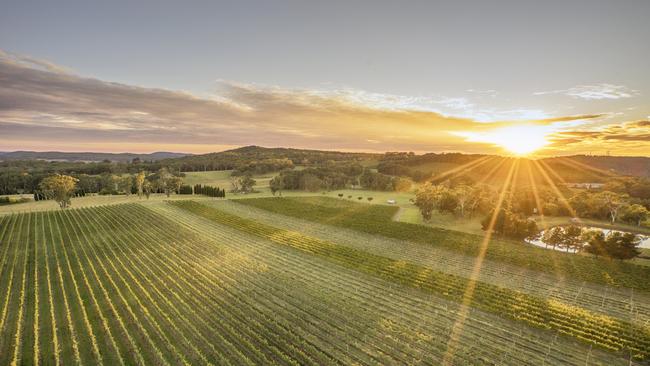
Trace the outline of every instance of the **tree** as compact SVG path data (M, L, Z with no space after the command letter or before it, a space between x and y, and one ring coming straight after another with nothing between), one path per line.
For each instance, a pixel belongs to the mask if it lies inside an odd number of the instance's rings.
M490 226L491 223L495 214L494 209L481 221L482 229L486 231L490 230L495 234L518 239L534 236L539 232L535 221L526 218L514 213L507 209L501 208L497 214L496 212L496 219L493 226Z
M173 191L177 193L179 193L183 182L181 177L177 176L170 176L167 182L168 188L166 191L166 193L168 197L170 196L170 192Z
M469 203L472 198L472 194L473 190L469 185L461 184L454 189L454 195L455 197L457 210L459 211L461 217L465 217L466 208L469 204Z
M240 192L240 183L241 179L233 176L232 178L231 176L231 192L235 193Z
M606 237L603 231L598 229L591 230L587 230L582 233L582 241L586 244L585 249L586 252L593 254L597 256L602 255L607 255L605 247L605 243Z
M148 180L143 183L143 187L144 193L147 199L149 199L153 189L153 184L149 181Z
M638 236L632 233L624 233L613 231L607 235L605 242L605 248L606 252L611 258L622 259L630 259L637 256L641 253L637 248L640 242L640 240Z
M624 233L616 231L611 231L606 236L602 230L591 230L584 233L582 238L586 241L587 246L586 251L598 256L601 255L612 258L619 259L630 259L638 256L640 252L637 247L640 243L640 238L636 235L632 233Z
M168 198L171 194L171 192L178 192L182 183L182 178L178 176L171 174L167 167L163 167L158 171L157 176L155 183L157 190L162 190Z
M397 177L393 179L393 189L397 192L406 192L411 190L413 183L410 179L407 178Z
M339 193L338 196L339 198L343 198L344 194L343 193Z
M70 176L57 174L56 175L50 176L42 180L39 186L49 198L54 199L60 206L63 209L67 208L71 203L71 197L73 196L78 180Z
M283 188L284 190L284 181L282 176L279 175L275 177L269 182L270 189L273 195L275 196L276 192L281 196L281 192Z
M623 211L622 218L625 221L632 222L636 224L637 226L641 226L642 222L650 217L650 211L645 207L639 204L633 204L625 207Z
M626 204L626 196L621 194L616 193L609 191L605 191L597 194L597 198L603 203L603 206L607 208L612 224L614 224L618 217L620 209Z
M253 191L253 187L256 185L256 181L252 178L250 174L245 174L240 180L240 188L243 193L249 193Z
M130 196L133 184L132 176L130 175L125 175L127 176L120 177L118 180L118 185L119 191L123 192L128 196Z
M370 203L373 199L373 197L367 197L367 199Z
M424 220L430 220L436 203L439 189L435 186L429 183L427 183L419 188L416 192L416 198L414 203L420 210L422 216Z
M584 243L582 239L582 228L576 225L570 225L563 228L563 236L562 245L567 251L572 250L578 252L582 250Z
M146 175L145 175L144 171L140 171L136 176L135 179L135 183L137 190L137 194L140 199L143 195L143 192Z
M563 241L563 232L562 227L556 226L548 229L544 232L542 240L546 246L550 245L554 249L557 247L562 245Z

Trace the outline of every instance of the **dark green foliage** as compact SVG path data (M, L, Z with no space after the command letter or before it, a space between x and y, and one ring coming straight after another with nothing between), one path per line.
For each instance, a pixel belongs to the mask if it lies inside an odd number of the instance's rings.
M251 175L259 174L263 174L280 171L287 169L293 169L294 165L292 161L286 158L268 158L270 159L255 160L248 162L242 164L232 171L232 176L242 176L247 174Z
M586 251L597 255L617 259L632 259L640 254L638 247L640 241L638 236L632 233L624 233L616 231L611 231L606 235L600 230L587 232L583 237L587 242Z
M333 190L346 188L357 183L357 177L362 173L363 169L358 163L339 163L330 162L316 167L311 167L301 170L287 170L282 172L270 182L272 192L280 191L284 189L291 190L302 190L314 192L322 190Z
M493 209L482 221L481 224L484 231L491 229L494 234L517 239L523 239L534 235L538 233L538 229L535 221L528 219L505 208L501 208L498 212L492 228L489 228L495 214Z
M394 190L394 186L393 182L395 178L391 176L379 173L373 172L369 170L365 170L363 174L360 176L359 181L361 185L364 189L383 191L390 191Z
M189 195L193 194L193 190L191 186L187 185L181 185L178 191L178 194L182 194Z
M295 198L262 198L237 200L237 202L273 212L302 219L388 237L441 247L475 257L479 252L483 236L421 225L392 221L393 216L399 208L395 206L360 204L352 201L321 197L311 197ZM566 253L525 245L519 242L495 238L491 240L485 255L486 259L508 263L530 269L553 274L559 271L573 278L602 284L629 287L650 292L650 268L624 262L617 262L591 257Z
M218 187L209 186L205 185L198 184L193 187L193 193L196 194L204 195L210 197L225 198L225 189L222 189Z

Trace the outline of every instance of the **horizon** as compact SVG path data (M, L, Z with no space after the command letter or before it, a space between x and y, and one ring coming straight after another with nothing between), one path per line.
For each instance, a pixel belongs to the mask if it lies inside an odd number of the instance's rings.
M190 4L160 3L153 12L147 3L117 2L107 6L72 0L64 8L44 2L13 2L0 17L0 150L100 151L182 151L199 154L252 145L367 152L396 151L437 152L441 151L542 157L581 154L629 156L650 156L650 75L644 61L650 58L650 47L643 47L650 27L644 16L650 13L650 3L576 0L569 2L524 3L508 0L491 4L475 1L410 3L406 6L383 2L308 4L289 2L194 3Z
M205 155L214 153L218 153L252 147L256 147L266 149L288 149L318 151L367 154L373 154L400 153L402 152L407 153L412 152L417 155L434 154L450 154L479 155L496 156L506 158L517 158L535 160L543 159L562 158L577 156L602 157L639 158L650 158L649 156L637 155L590 154L588 153L577 153L562 155L550 155L544 156L528 155L522 156L512 153L470 153L458 151L408 151L404 150L400 151L391 150L381 151L360 151L340 149L322 149L295 147L278 146L244 145L221 150L217 150L200 153L191 153L179 151L173 151L161 150L144 152L130 151L94 151L72 150L9 150L11 151L0 150L0 153L16 153L20 152L31 153L46 153L93 154L113 154L118 155L122 154L145 155L151 155L157 153L184 154L188 156L193 155Z

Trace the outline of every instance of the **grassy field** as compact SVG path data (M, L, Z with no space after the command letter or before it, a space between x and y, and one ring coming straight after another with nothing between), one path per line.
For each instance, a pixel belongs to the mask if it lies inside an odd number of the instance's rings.
M231 176L232 170L225 170L223 171L188 172L186 172L183 181L185 184L192 185L198 184L209 185L223 188L229 191L231 187ZM269 185L269 181L278 173L270 173L268 174L252 176L257 181L254 189L259 191L264 194L270 194Z
M481 363L511 365L567 364L572 365L619 365L644 362L650 348L650 296L642 288L636 291L568 278L553 284L552 272L541 272L488 257L477 281L469 280L474 258L471 252L454 250L451 246L390 237L374 230L359 231L357 226L343 228L337 216L381 219L377 225L384 225L399 207L359 204L319 196L228 201L191 197L192 201L153 199L66 209L0 215L0 364L195 364L242 365L265 364L294 365L355 364L369 365L406 364L436 365L446 360L459 365ZM302 204L315 211L325 222L310 221L310 215L292 216ZM469 311L460 304L469 285L475 288ZM443 240L459 240L462 236L445 235Z

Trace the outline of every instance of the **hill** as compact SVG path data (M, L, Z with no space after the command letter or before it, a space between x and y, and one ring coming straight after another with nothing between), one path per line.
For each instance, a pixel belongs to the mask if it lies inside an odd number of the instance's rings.
M378 160L382 154L359 153L286 148L268 148L257 146L247 146L235 149L219 152L197 155L186 156L178 158L166 159L159 162L162 164L166 164L178 167L183 171L196 171L225 170L234 169L239 166L255 161L270 159L288 159L292 161L294 165L312 165L326 162L327 161L367 161Z

